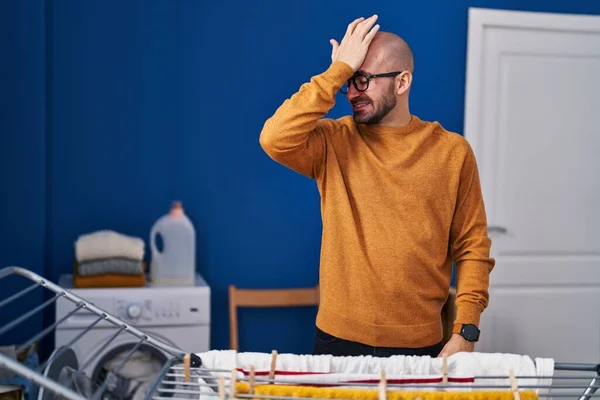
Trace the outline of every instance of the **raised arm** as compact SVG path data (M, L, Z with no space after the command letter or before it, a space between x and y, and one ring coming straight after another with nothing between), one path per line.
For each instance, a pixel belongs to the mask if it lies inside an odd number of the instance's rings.
M322 119L335 104L335 96L341 87L360 67L367 53L368 48L379 26L373 26L378 16L374 16L368 19L360 18L349 24L345 35L340 44L332 38L332 63L326 71L314 77L307 83L301 86L300 90L284 102L265 123L260 135L260 144L263 149L272 159L289 168L304 175L314 178L318 175L324 162L326 141L325 136L334 122Z
M353 73L349 66L342 62L335 62L322 74L312 77L310 81L301 86L300 90L284 102L265 123L259 138L261 147L275 161L295 171L314 179L319 173L323 164L325 155L325 137L329 125L334 122L321 120L335 104L335 95L342 85Z

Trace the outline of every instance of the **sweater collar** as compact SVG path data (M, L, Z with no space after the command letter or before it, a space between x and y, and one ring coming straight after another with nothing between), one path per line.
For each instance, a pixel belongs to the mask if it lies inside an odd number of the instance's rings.
M411 114L411 120L408 124L398 127L388 126L374 125L358 124L358 128L360 131L370 135L406 135L422 129L423 125L423 121L416 116Z

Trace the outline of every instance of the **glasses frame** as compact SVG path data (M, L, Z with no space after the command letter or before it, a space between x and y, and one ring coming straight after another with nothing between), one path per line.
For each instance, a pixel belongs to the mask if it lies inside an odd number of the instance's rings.
M344 86L349 87L351 83L357 91L362 92L368 90L371 80L376 78L389 77L395 77L399 75L405 71L403 70L401 71L396 71L384 73L374 74L370 74L358 73L354 74L351 78L347 80L340 90L340 93L347 94L349 90L344 91ZM355 79L360 76L366 79L366 85L364 89L359 89Z

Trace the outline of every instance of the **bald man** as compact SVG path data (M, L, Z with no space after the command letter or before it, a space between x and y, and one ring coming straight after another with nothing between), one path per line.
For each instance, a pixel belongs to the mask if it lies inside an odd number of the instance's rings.
M260 145L273 160L315 181L321 196L321 212L323 227L320 263L320 303L316 321L314 353L341 356L369 355L383 357L394 355L438 356L473 350L479 335L480 316L489 303L489 276L496 261L491 257L486 218L475 157L469 144L462 136L446 130L437 122L424 121L409 111L409 95L414 69L413 53L407 43L395 34L380 31L376 16L351 22L340 44L332 38L332 63L324 72L311 78L266 121L260 136ZM444 346L441 311L449 293L453 264L456 268L457 296L457 315L452 328L453 336ZM333 105L340 90L352 106L353 115L335 119L325 117Z

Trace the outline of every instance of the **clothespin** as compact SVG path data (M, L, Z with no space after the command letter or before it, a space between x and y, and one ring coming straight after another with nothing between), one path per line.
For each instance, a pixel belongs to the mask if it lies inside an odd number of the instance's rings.
M513 399L516 400L520 400L519 390L513 369L509 369L509 378L511 386L511 390L513 394Z
M387 398L387 383L386 374L384 369L381 370L381 375L379 385L379 400L386 400Z
M442 383L443 385L447 385L448 383L448 364L447 355L444 355L442 361Z
M232 369L231 384L231 397L232 399L236 399L237 393L237 375L238 357L238 353L239 352L235 351L235 364Z
M249 382L249 394L252 395L254 394L254 390L255 374L255 368L252 364L250 367Z
M184 361L184 382L190 382L190 355L189 353L185 353L183 361Z
M225 385L224 376L222 375L220 375L218 379L218 391L219 399L221 400L225 400Z
M272 354L271 365L270 369L269 378L270 380L274 380L275 376L276 364L277 355L277 351L273 349Z
M237 388L236 386L237 382L237 372L236 368L233 368L232 370L231 385L231 398L234 399L236 398Z

